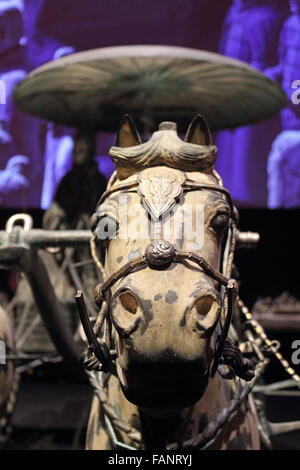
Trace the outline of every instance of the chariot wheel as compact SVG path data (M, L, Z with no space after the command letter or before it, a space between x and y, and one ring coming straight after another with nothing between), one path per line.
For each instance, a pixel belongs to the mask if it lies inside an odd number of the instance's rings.
M81 369L80 354L85 345L85 338L78 315L76 304L74 298L77 288L87 292L78 270L77 262L72 261L72 248L64 257L62 265L58 267L52 254L44 252L39 255L47 267L53 287L56 292L60 309L61 321L55 325L55 318L49 326L36 303L25 275L20 275L16 292L11 301L7 306L7 311L14 328L15 344L14 353L17 364L16 369L19 374L45 364L66 362L71 364L74 370ZM85 297L89 306L90 318L96 317L96 311L90 299L90 294L86 293ZM62 339L67 336L69 341L62 343Z
M20 373L47 363L55 363L66 361L75 369L82 369L79 361L81 352L85 344L85 338L80 322L74 297L78 289L84 292L90 317L96 317L97 313L92 300L94 287L97 282L95 266L89 254L88 240L91 232L79 228L78 233L84 237L84 243L79 247L64 246L63 232L36 230L38 238L42 232L47 239L47 233L55 233L63 246L50 247L51 242L39 249L28 249L25 259L29 267L24 267L24 259L20 261L18 250L24 248L21 240L20 245L14 244L8 248L4 245L0 250L0 257L6 257L5 268L17 272L17 287L13 297L5 306L10 321L14 329L14 338L13 359L16 364L16 370ZM12 227L13 236L4 231L2 237L19 238L18 231L21 227ZM27 220L29 216L22 214L13 215L13 225L17 219ZM30 235L31 223L21 232ZM12 223L10 218L7 227ZM0 264L3 268L3 258ZM18 258L17 263L14 257ZM20 266L16 267L19 262Z
M10 354L14 351L15 344L14 343L14 332L7 313L0 305L0 449L4 446L9 436L11 430L10 425L17 398L19 379L19 375L15 368L13 361L9 359Z

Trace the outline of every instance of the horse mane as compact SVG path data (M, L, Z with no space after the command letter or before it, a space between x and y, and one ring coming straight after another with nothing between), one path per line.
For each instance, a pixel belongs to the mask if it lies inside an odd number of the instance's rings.
M155 166L165 166L184 171L207 171L212 170L217 157L217 149L215 145L199 145L183 141L174 129L167 129L155 131L149 141L138 145L127 147L120 147L114 146L110 149L109 154L115 165L117 174L120 179L124 179L134 174L143 169Z

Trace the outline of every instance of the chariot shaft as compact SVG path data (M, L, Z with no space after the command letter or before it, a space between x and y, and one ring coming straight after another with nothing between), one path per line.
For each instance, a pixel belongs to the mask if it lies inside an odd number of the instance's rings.
M32 248L57 247L63 247L79 245L88 245L92 233L88 230L54 230L32 229L28 231L21 229L14 229L12 238L12 234L6 231L0 231L0 246L11 244L15 243L28 246Z

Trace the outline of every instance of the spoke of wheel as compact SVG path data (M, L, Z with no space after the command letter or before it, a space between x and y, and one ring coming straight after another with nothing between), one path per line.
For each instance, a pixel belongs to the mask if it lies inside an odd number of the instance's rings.
M256 385L254 389L254 392L264 392L276 390L281 390L292 387L293 389L296 385L294 380L282 380L284 381L280 381L265 385Z
M300 391L298 390L293 391L289 390L267 390L260 392L267 396L271 396L288 397L300 397Z
M33 320L29 327L27 329L23 334L22 337L17 340L16 348L17 350L21 349L24 344L29 336L40 323L41 321L41 317L37 315Z
M289 422L274 423L268 422L268 423L270 431L270 435L274 436L275 435L285 434L290 432L294 432L300 429L300 421L291 421Z
M14 313L14 309L16 306L19 300L17 295L14 295L14 296L7 306L6 309L8 313L10 320L13 321Z
M27 371L28 369L32 369L37 367L43 364L48 363L58 363L63 361L63 358L60 356L56 356L54 357L48 357L37 359L18 367L16 369L17 372L20 373Z
M65 252L65 257L61 266L54 280L53 285L55 288L62 277L65 273L68 268L69 264L70 263L75 250L72 247L70 250L66 249Z
M33 305L30 299L25 302L24 308L20 317L20 318L17 319L18 324L16 330L15 336L17 341L21 336L23 331L30 311L30 307Z

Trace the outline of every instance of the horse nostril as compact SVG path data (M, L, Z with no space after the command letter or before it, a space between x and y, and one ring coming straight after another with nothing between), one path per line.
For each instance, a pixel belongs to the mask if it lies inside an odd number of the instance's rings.
M198 320L203 320L211 309L214 302L214 298L213 297L209 295L204 295L206 296L199 297L195 302L192 310L193 310L196 315Z
M112 307L111 314L112 321L118 333L123 337L127 337L136 330L142 318L142 309L140 304L137 298L130 291L124 291L119 293L112 303Z
M131 294L129 292L125 292L127 293L124 293L119 296L119 300L123 308L129 312L133 314L136 314L137 310L137 301L135 297Z

